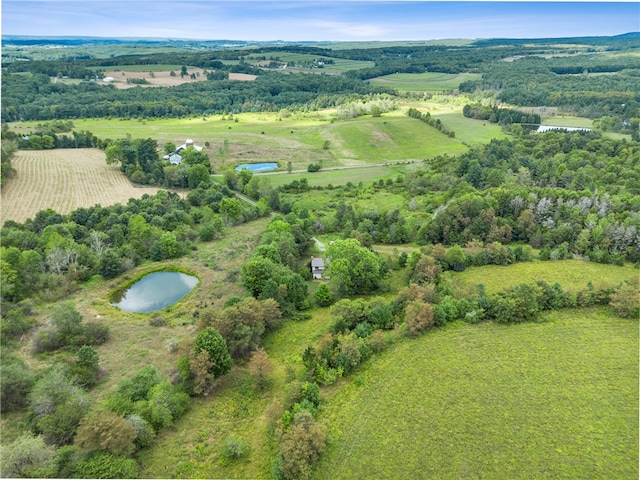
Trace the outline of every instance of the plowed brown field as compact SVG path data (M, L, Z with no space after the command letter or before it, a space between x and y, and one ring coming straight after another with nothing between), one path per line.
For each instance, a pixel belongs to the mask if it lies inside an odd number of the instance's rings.
M12 162L18 174L3 187L1 197L0 219L3 224L7 220L23 222L28 218L33 218L38 211L48 208L52 208L59 213L66 214L80 207L88 207L98 204L105 206L126 202L131 198L139 198L145 193L154 194L160 189L156 187L134 187L120 171L118 166L106 165L104 152L97 149L53 149L55 150L18 151Z

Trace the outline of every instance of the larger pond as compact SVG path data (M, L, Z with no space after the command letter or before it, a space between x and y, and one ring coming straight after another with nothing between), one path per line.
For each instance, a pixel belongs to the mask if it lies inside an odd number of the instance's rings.
M131 286L115 293L111 299L111 305L125 311L139 313L147 313L163 309L176 303L187 295L199 282L197 278L180 272L164 271L148 274Z
M274 162L269 162L265 163L239 164L234 170L239 171L243 169L247 169L253 172L261 172L275 170L278 168L278 164Z

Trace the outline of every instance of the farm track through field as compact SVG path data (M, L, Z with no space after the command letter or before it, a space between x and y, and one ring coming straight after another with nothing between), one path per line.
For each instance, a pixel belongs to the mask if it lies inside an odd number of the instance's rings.
M80 207L88 207L98 204L105 206L126 202L131 198L137 198L146 193L154 194L160 189L155 187L134 187L119 170L117 166L107 165L102 151L95 149L54 149L56 150L18 151L12 163L17 172L16 177L10 180L2 190L2 205L0 216L3 223L8 220L23 222L29 218L33 218L38 211L50 208L61 214L66 214Z

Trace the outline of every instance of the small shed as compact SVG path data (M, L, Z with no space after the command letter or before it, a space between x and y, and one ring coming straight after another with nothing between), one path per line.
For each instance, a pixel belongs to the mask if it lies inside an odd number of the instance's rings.
M323 259L319 257L311 257L311 271L313 279L322 279L324 272L325 267Z

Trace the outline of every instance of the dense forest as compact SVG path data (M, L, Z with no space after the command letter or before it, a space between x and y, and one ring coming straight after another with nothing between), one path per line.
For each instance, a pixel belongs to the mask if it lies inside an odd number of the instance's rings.
M595 39L481 41L465 46L392 47L335 50L307 45L270 48L269 54L290 53L375 62L375 66L335 75L273 72L243 61L245 56L262 54L264 49L188 51L2 64L2 185L17 174L11 163L18 149L97 148L133 182L182 189L142 195L123 204L79 207L66 214L46 208L24 222L6 221L0 231L2 413L13 418L11 443L3 445L2 474L13 477L74 478L137 478L147 453L187 412L243 382L241 407L232 412L234 423L256 413L250 403L272 387L274 366L265 349L266 339L287 323L302 325L320 310L323 329L299 352L288 355L279 375L288 389L282 401L261 407L269 427L262 454L272 479L309 479L330 438L321 422L322 388L338 383L395 342L458 322L507 324L539 321L546 312L605 305L621 318L638 318L637 280L601 286L587 278L579 289L531 278L496 293L460 287L445 274L476 267L574 259L625 268L640 266L640 67L638 35ZM159 118L247 112L312 111L370 101L379 93L391 102L403 93L368 81L383 74L428 72L481 74L442 96L464 95L459 108L462 120L501 124L505 138L466 143L464 153L412 160L412 167L393 177L360 182L356 174L349 181L318 187L309 181L323 166L311 164L305 177L277 186L267 176L230 168L214 178L211 160L203 150L184 149L180 166L161 159L176 146L166 142L163 153L154 137L105 139L74 127L73 120L88 118ZM220 278L180 319L181 338L172 338L167 355L175 362L166 372L150 364L116 380L112 389L94 396L105 376L97 351L113 339L107 320L98 315L88 321L70 299L99 286L102 293L155 268L184 269L189 261L210 272L224 270ZM210 71L206 81L170 87L121 89L92 81L109 66L166 64L196 66ZM595 120L593 131L532 133L528 127L541 124L542 115L527 107L554 107ZM265 227L228 248L230 258L245 257L229 268L215 265L212 245L252 221ZM409 106L400 118L427 129L439 138L453 141L457 134L436 116ZM217 462L225 468L247 459L250 449L245 439L227 436ZM326 279L314 285L308 263L326 237ZM142 327L176 329L160 314L134 317ZM29 134L17 134L4 122L43 121ZM254 73L255 82L228 81L228 72ZM242 295L214 296L224 283L242 290ZM64 76L82 80L74 85L51 81ZM403 249L380 254L375 247L390 246ZM206 415L221 417L228 413L211 409ZM370 108L372 119L388 113Z

